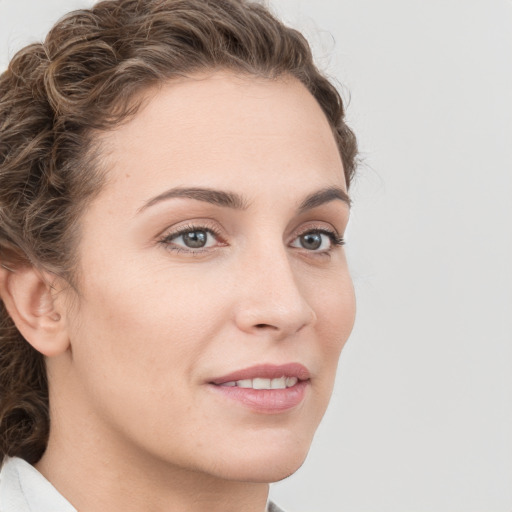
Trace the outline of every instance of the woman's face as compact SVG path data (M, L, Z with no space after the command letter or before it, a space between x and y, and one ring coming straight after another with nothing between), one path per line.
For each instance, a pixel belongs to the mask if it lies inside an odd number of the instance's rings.
M323 112L309 92L295 79L266 80L218 72L211 75L176 81L152 92L146 105L132 121L101 137L109 181L82 217L81 229L78 307L69 309L67 320L70 343L65 380L75 414L82 418L84 435L94 437L103 454L120 450L126 459L142 458L228 479L259 481L279 480L296 470L303 461L331 394L339 354L354 324L355 300L343 247L339 245L349 217L343 168L333 136Z

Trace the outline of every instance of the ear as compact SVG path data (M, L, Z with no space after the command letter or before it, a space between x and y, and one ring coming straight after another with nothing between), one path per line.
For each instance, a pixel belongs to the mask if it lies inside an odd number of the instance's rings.
M59 355L68 349L69 343L62 300L57 300L57 292L52 285L51 275L38 271L33 266L17 266L13 269L1 264L0 269L0 296L9 314L23 337L37 350L47 357Z

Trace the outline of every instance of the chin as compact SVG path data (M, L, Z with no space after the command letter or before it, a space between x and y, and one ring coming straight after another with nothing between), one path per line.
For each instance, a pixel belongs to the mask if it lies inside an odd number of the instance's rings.
M310 444L306 446L301 446L300 444L290 445L284 445L261 448L256 446L251 454L248 450L243 450L244 453L237 456L226 458L218 462L215 469L218 476L227 480L232 480L257 483L272 483L285 479L297 471L303 464L307 456Z
M252 482L257 483L273 483L278 482L287 478L294 474L303 464L306 458L305 455L300 461L296 461L294 464L284 465L279 465L281 466L271 468L270 471L268 467L257 478L253 478Z

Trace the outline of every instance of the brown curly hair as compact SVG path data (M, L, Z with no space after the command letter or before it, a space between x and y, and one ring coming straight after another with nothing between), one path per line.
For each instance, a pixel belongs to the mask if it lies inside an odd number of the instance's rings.
M221 69L273 79L285 74L293 75L305 85L321 106L333 130L343 162L347 186L355 171L356 139L344 121L344 105L336 89L315 67L308 43L300 33L283 25L262 5L244 0L106 0L87 10L75 11L62 18L51 30L43 43L30 45L17 53L0 79L0 264L11 270L22 264L34 265L65 278L72 284L79 231L76 226L81 213L101 187L104 175L96 158L101 150L95 143L94 131L112 129L135 114L140 106L135 100L138 92L162 82L201 71ZM37 462L46 448L49 430L48 386L44 358L22 338L0 300L0 461L6 456L19 456L31 463Z

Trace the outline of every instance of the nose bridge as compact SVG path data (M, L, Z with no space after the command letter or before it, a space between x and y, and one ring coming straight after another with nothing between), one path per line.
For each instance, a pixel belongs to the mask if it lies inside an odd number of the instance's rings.
M284 335L293 334L316 319L314 312L303 293L293 268L290 256L281 239L273 238L267 235L259 243L251 244L252 248L248 247L241 266L241 276L239 282L240 298L237 319L239 326L244 330L253 332L270 331Z

